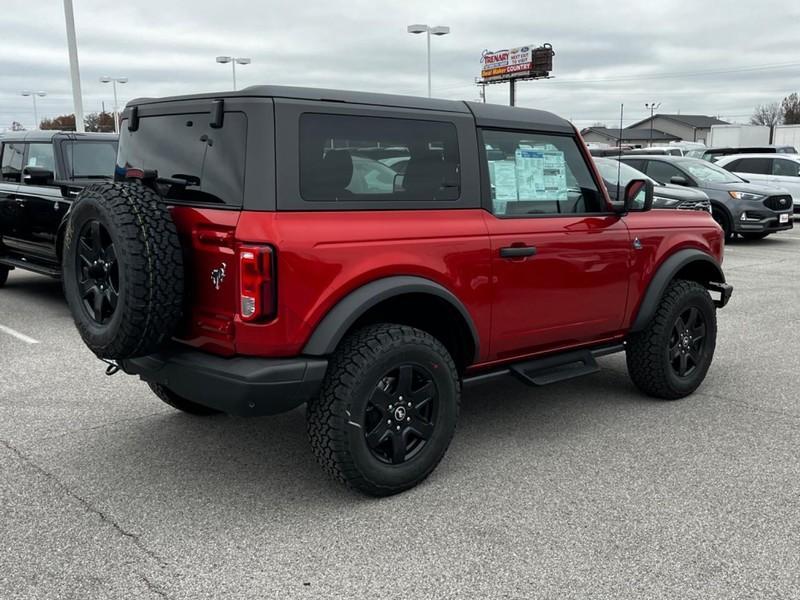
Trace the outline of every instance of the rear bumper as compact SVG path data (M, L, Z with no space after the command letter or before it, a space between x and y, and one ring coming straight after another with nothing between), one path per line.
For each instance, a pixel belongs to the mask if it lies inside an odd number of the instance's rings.
M288 411L308 401L318 393L327 368L327 360L314 357L299 357L275 359L244 357L225 358L179 346L175 346L156 354L120 361L120 366L125 373L139 376L143 381L161 384L180 396L197 403L232 415L251 416L274 414Z

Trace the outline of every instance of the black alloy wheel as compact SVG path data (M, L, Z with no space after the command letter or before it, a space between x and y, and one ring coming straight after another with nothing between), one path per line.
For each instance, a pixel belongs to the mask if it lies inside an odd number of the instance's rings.
M107 229L97 219L86 221L79 234L76 258L76 269L79 291L86 314L96 323L101 325L107 323L113 316L119 301L119 272L116 253L113 241Z
M683 378L692 376L698 366L702 364L704 359L706 332L706 325L703 315L697 307L691 306L679 314L673 325L669 343L669 363L674 373L679 377Z
M382 462L397 465L413 459L427 444L434 431L438 409L438 388L429 370L420 364L409 363L401 365L382 376L367 402L364 423L364 433L367 444L373 456Z

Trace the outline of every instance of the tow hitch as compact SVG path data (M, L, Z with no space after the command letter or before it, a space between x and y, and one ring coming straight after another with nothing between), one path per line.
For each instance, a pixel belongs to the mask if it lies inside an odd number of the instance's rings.
M107 369L106 367L105 373L107 376L111 376L115 374L120 371L121 367L116 361L100 358L101 361L107 364Z

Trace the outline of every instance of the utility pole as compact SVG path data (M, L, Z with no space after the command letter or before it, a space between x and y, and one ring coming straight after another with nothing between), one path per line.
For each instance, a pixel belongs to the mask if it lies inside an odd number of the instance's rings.
M76 131L81 132L85 132L79 67L72 0L64 0L64 5L68 47L72 88Z
M661 103L651 102L653 103L645 103L645 108L650 110L651 117L650 120L650 125L649 146L652 147L653 145L653 129L654 111L661 107Z
M515 106L515 88L516 80L514 79L510 79L509 83L510 87L510 106Z

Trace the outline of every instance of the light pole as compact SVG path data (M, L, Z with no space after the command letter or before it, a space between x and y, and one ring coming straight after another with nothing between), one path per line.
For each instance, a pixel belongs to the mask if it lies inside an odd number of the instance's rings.
M653 143L653 129L654 111L661 107L661 103L651 102L653 103L646 103L645 105L646 109L649 109L651 114L650 125L650 139L649 146L652 147Z
M73 98L76 132L85 132L79 67L72 0L64 0L64 4L68 49Z
M431 97L431 52L430 37L431 35L442 36L449 34L450 30L449 26L437 26L431 27L426 24L415 24L407 26L408 33L415 34L427 33L427 79L428 97Z
M242 57L222 56L216 56L216 62L223 64L231 63L232 67L233 83L233 88L234 92L237 88L236 83L236 64L246 65L251 63L251 58Z
M115 133L119 134L118 111L118 105L116 83L124 84L128 82L128 77L116 77L102 76L99 82L106 83L112 82L113 92L113 111L114 129Z
M25 97L31 96L33 101L34 121L34 129L39 129L39 123L37 107L36 98L39 97L45 97L47 92L41 91L22 91L21 95Z

